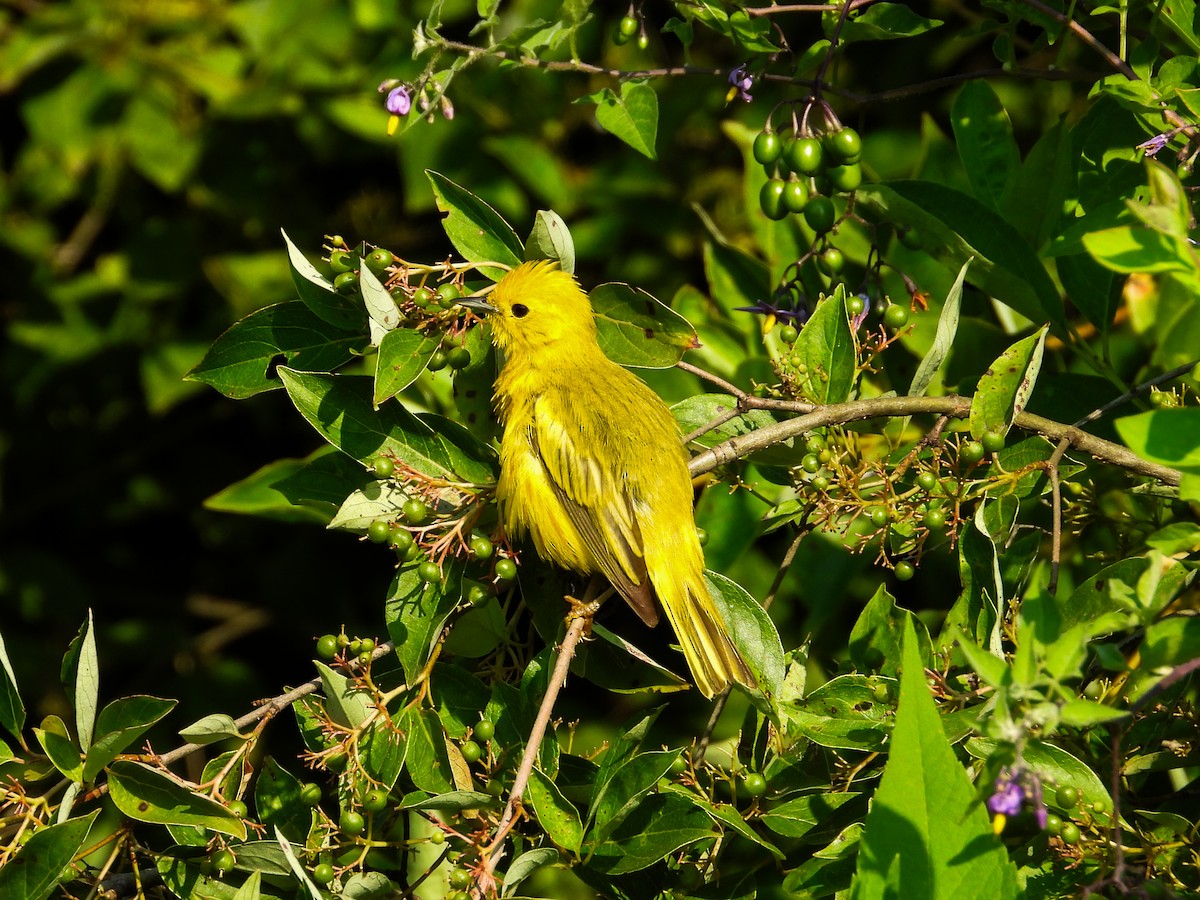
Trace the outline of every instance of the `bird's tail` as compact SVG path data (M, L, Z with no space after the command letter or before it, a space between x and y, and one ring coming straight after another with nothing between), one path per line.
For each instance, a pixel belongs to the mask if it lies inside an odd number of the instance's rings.
M669 581L665 584L656 584L659 599L675 633L699 690L709 699L735 682L753 688L758 684L740 652L731 640L727 623L715 603L700 572L696 572L682 581Z

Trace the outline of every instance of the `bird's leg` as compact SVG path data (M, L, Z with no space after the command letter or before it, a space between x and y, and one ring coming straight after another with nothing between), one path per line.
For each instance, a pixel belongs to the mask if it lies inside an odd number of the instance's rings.
M522 798L538 756L557 696L566 678L577 645L590 631L593 616L601 603L611 591L596 595L604 580L599 576L593 576L581 600L567 596L572 609L567 618L567 632L559 647L552 672L521 760L514 779L514 783L493 839L483 852L483 870L475 887L475 897L482 898L496 891L495 870L503 856L504 839L515 824L522 807Z

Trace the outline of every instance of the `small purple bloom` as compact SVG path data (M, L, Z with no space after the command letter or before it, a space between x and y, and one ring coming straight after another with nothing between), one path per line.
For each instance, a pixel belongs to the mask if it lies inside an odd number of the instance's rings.
M1145 151L1145 155L1149 157L1153 157L1168 145L1170 137L1167 133L1160 133L1140 144L1134 148Z
M1013 778L1009 771L1005 769L997 779L995 785L995 791L987 802L988 809L994 814L1002 814L1008 816L1014 816L1020 812L1025 798L1024 789Z
M735 96L745 102L751 102L753 98L749 92L753 85L753 77L748 73L747 66L745 62L729 73L728 81L731 86L728 99L732 100Z
M857 331L865 321L871 308L871 299L869 295L865 293L860 293L857 295L863 302L863 306L862 311L851 317L850 326L853 331Z
M808 319L810 314L808 309L803 307L783 308L771 302L765 300L761 300L752 306L734 308L737 310L757 314L774 316L778 322L791 323L797 325L803 325Z
M385 104L387 111L393 115L404 116L408 114L412 106L412 98L409 89L404 85L399 85L391 90L388 94Z

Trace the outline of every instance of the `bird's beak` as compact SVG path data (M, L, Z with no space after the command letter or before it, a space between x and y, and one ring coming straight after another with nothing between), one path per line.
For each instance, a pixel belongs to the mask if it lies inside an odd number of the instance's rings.
M482 316L497 312L497 307L485 302L481 299L473 297L468 297L459 300L458 305L465 307Z

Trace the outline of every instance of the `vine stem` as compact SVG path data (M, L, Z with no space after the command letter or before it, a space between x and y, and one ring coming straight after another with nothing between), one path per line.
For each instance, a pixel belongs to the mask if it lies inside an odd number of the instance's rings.
M495 871L504 855L504 843L508 834L515 825L521 810L523 796L534 767L560 691L565 681L578 644L590 630L593 615L607 593L594 598L602 583L600 576L593 576L586 589L582 601L571 600L573 607L566 634L558 649L554 667L514 779L513 785L492 841L483 851L483 867L474 889L476 897L482 899L495 893Z

